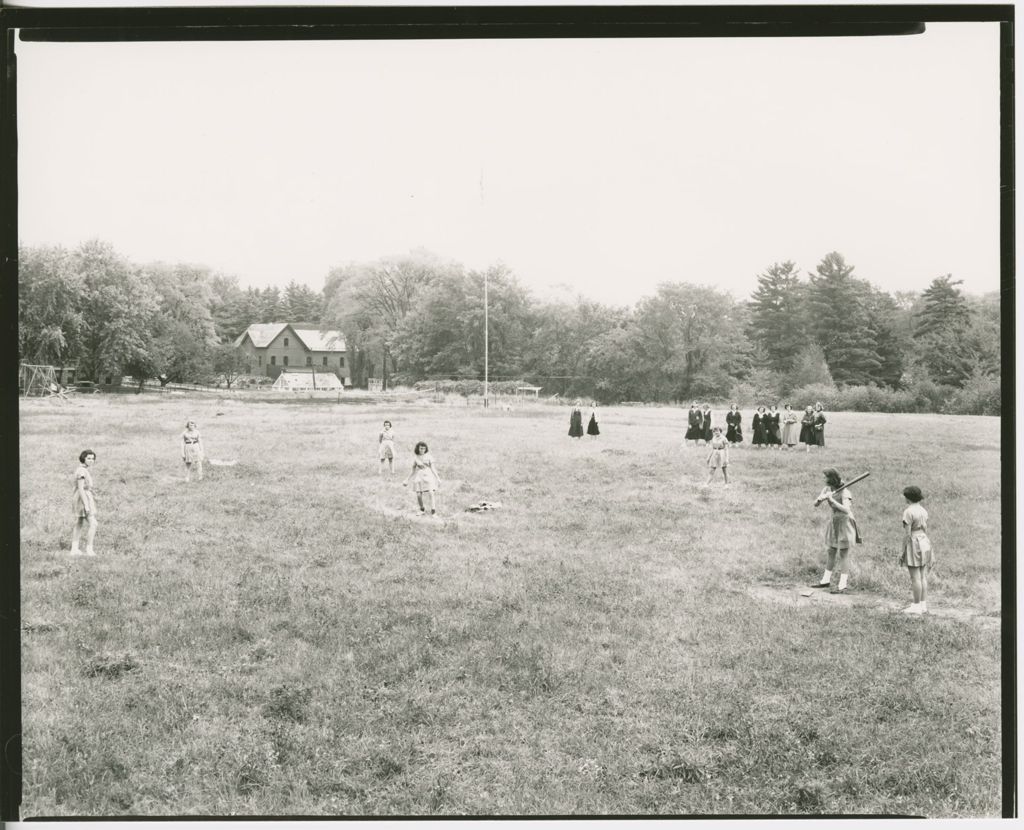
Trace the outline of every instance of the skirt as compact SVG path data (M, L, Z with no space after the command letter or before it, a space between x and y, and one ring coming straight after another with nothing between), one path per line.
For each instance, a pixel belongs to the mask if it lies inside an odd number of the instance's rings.
M725 450L717 449L712 452L707 465L714 470L720 467L724 468L728 466L727 458Z
M701 440L703 437L702 428L696 425L690 425L685 434L685 440Z
M379 450L379 456L381 460L389 459L389 460L394 458L394 446L392 441L384 441L380 443Z
M186 443L184 446L184 461L186 464L201 463L203 460L203 456L200 448L198 444L190 444Z
M923 531L914 531L909 540L905 541L898 564L902 566L913 567L925 567L934 565L934 553L930 540Z
M437 491L437 478L430 470L421 470L414 475L412 483L414 491L418 493Z
M795 445L797 442L797 423L785 423L782 428L782 443L791 446Z
M841 549L853 547L857 534L853 519L846 514L836 511L825 527L825 546L829 548L836 548Z
M73 510L73 514L76 519L81 519L86 518L86 505L83 501L78 492L76 491L73 496L73 502L72 506ZM92 505L89 510L89 514L95 518L96 513L94 500L90 499Z

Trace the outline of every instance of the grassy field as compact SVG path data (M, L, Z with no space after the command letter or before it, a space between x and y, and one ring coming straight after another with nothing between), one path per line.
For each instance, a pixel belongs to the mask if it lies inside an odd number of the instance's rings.
M25 816L155 815L896 813L932 816L997 816L1000 811L1000 555L997 418L830 413L827 450L820 454L741 450L732 453L732 488L704 487L706 450L680 447L686 411L667 408L603 408L599 439L569 440L567 411L540 406L508 413L408 402L392 406L256 403L147 396L93 398L65 408L30 400L20 413ZM812 508L826 466L873 475L853 492L865 543L854 551L850 597L800 598L798 588L821 574L824 509ZM926 619L898 614L910 600L908 575L896 565L903 485L922 486L937 558ZM71 474L84 447L95 449L100 523L95 559L69 559ZM418 517L412 492L400 485L417 439L428 441L442 477L442 521ZM209 456L239 463L210 469L204 482L185 485L177 440L188 417L198 420ZM394 422L400 453L394 482L377 476L376 435L385 416ZM482 499L502 502L501 510L472 515L463 508Z

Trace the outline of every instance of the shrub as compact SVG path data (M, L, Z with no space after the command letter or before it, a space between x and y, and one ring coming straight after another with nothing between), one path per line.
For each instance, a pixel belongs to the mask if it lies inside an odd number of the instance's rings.
M802 410L808 405L812 405L820 401L827 410L843 409L837 404L838 390L833 384L813 383L793 389L789 393L787 402L791 404L794 410Z
M999 416L1001 412L1001 383L998 377L986 374L979 369L975 369L965 382L962 388L955 393L950 399L946 409L950 414L981 415L990 415Z

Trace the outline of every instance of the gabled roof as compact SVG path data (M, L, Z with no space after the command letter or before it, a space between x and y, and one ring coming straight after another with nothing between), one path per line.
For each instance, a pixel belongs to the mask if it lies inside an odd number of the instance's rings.
M239 346L248 334L255 347L262 348L268 346L281 331L289 325L286 323L267 323L265 324L251 324L243 334L238 337L234 343L235 346Z
M312 351L345 352L345 344L341 332L334 330L304 329L293 329L304 345Z
M324 352L345 352L346 348L341 332L334 330L304 329L297 329L286 323L251 324L247 330L233 342L236 347L242 344L246 336L250 338L255 348L266 348L281 334L284 329L289 328L306 348L311 351Z

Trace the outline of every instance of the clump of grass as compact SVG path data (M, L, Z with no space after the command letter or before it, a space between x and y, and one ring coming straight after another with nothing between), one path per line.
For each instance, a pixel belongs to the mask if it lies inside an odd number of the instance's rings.
M295 687L286 685L281 685L271 689L269 702L264 706L264 713L266 717L280 720L302 723L307 720L312 692L310 688L302 686Z
M142 666L130 653L119 656L103 654L94 656L83 668L83 674L87 677L99 677L109 680L115 680L129 673L139 670Z

